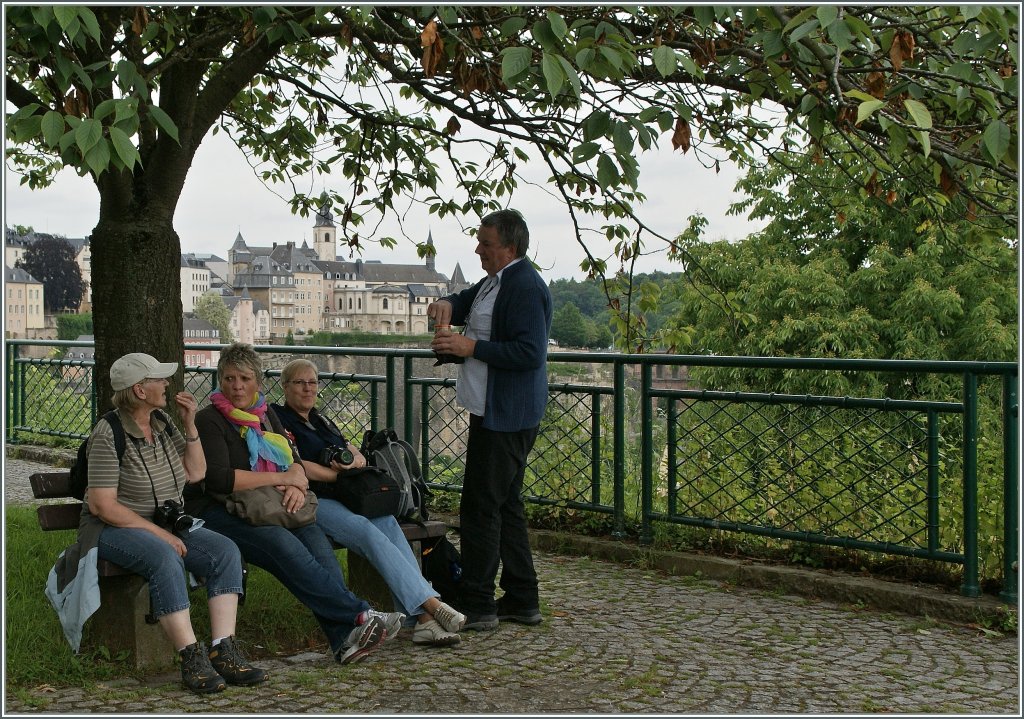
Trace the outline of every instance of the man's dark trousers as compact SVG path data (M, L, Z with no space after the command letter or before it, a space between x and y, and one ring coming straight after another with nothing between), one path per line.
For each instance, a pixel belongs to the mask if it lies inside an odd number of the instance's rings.
M521 495L527 459L538 434L538 427L512 432L499 432L485 429L479 416L471 415L467 446L466 469L460 505L462 576L460 591L460 610L474 614L495 614L494 585L500 561L502 566L500 585L504 592L503 606L507 608L530 609L539 607L538 584L529 543L524 506Z

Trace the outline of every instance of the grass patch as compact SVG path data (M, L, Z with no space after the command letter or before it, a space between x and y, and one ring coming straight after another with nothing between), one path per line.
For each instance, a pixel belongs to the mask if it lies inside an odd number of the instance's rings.
M56 558L75 538L72 531L44 532L39 529L35 509L31 507L7 507L5 514L6 606L5 625L6 634L5 659L8 688L13 689L43 686L89 686L99 682L129 676L141 679L145 674L131 668L124 657L111 656L105 647L83 645L81 652L75 656L64 636L59 621L44 595L46 578ZM292 654L302 650L326 651L326 641L311 613L268 573L250 566L245 605L238 610L237 634L240 641L254 658L276 654ZM190 592L193 625L200 641L209 642L209 620L205 591Z

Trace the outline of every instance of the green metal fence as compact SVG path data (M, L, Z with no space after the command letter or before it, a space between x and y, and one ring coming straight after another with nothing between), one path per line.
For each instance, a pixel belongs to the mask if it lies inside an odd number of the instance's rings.
M962 594L979 595L979 557L986 558L985 576L1000 579L1003 600L1016 602L1018 513L1018 366L1014 363L725 357L562 352L551 355L550 399L523 489L529 502L607 516L615 533L623 534L628 522L639 523L641 541L650 542L655 524L665 523L932 560L963 565ZM458 491L462 477L467 417L455 403L453 369L433 367L433 355L425 349L256 347L268 356L265 389L272 401L280 397L279 367L297 354L320 363L321 405L356 442L364 430L396 426L418 446L425 476L435 491ZM31 441L33 437L84 438L97 414L92 362L77 355L92 343L8 340L6 344L6 441ZM767 368L795 372L892 373L907 377L954 376L963 385L960 399L899 399L713 391L667 385L657 377L682 367ZM217 383L213 368L186 368L186 385L204 404ZM335 372L325 365L341 360L362 367L353 372ZM29 357L29 348L52 348L46 357ZM557 375L568 367L578 368L569 379ZM188 344L189 351L211 348Z

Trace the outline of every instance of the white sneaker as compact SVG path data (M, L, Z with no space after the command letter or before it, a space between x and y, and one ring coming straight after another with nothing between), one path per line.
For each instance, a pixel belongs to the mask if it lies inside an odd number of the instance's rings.
M433 613L434 618L446 632L456 633L460 631L466 622L466 616L445 603L441 602L438 607Z
M459 634L445 631L439 623L435 620L430 620L424 623L418 623L414 631L412 640L415 644L438 647L451 646L459 643L462 640Z
M392 640L397 638L406 615L400 612L385 613L371 609L363 612L363 622L367 622L370 619L376 617L384 624L386 631L386 640Z

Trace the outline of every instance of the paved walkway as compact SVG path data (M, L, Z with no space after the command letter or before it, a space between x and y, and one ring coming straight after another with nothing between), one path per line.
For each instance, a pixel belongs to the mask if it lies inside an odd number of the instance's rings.
M143 683L129 680L87 688L61 688L57 677L50 687L15 693L5 686L5 713L357 713L361 714L718 713L954 713L1020 715L1019 644L1017 636L992 635L973 628L777 593L752 590L609 562L537 552L545 623L533 628L505 624L491 633L465 633L463 643L454 649L418 649L403 635L359 664L341 667L322 654L306 654L260 663L272 671L271 681L255 689L233 688L212 697L198 697L181 688L177 675L166 674ZM8 459L4 479L6 501L25 501L28 474L45 466Z

